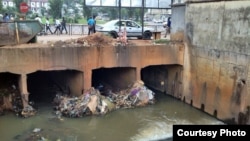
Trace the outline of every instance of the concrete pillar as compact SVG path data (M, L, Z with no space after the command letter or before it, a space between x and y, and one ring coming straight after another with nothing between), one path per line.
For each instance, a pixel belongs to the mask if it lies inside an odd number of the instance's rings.
M67 81L68 81L68 85L70 89L70 94L76 96L80 96L82 93L83 88L84 90L83 85L83 73L81 72L77 72L75 73L70 75Z
M136 80L141 80L141 67L137 67L136 70Z
M84 73L83 78L84 76L83 81L83 87L84 91L85 91L91 88L92 84L92 70L84 70L84 71L83 75Z
M20 92L22 99L23 107L27 107L28 106L29 98L29 93L27 89L27 75L25 74L21 74L21 76L19 80L19 86Z

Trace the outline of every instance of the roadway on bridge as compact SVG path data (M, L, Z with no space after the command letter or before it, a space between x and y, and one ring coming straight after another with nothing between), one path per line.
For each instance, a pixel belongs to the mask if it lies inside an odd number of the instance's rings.
M59 35L45 35L37 36L37 42L40 43L46 43L52 41L52 42L55 41L59 41L59 40L63 41L71 39L75 39L88 36L89 35L73 35L61 34ZM143 43L147 44L151 42L153 40L139 40L135 38L129 38L129 40L128 38L129 42L133 42L137 44L145 44ZM164 35L161 35L161 39L168 39L170 40L170 36L169 35L165 38Z
M76 39L78 38L88 36L86 35L69 35L64 34L60 35L45 35L37 36L37 42L40 43L46 43L50 41L59 41L59 40L63 41L71 39Z

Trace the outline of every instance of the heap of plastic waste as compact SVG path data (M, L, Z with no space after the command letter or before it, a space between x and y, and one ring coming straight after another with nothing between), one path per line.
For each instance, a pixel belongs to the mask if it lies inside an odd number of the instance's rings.
M68 96L56 95L55 99L54 100L56 113L58 116L75 117L81 117L91 115L102 115L114 110L122 108L132 108L142 106L144 106L155 103L155 99L154 97L155 93L146 87L142 81L137 81L139 82L134 83L130 88L114 93L111 92L108 96L105 96L101 95L98 89L91 88L86 92L80 96L78 97L72 97Z

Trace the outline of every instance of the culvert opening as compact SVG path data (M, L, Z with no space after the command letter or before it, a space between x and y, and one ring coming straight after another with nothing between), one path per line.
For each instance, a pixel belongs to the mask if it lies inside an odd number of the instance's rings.
M155 65L153 66L148 66L142 69L141 72L141 78L145 85L155 90L158 90L166 94L174 96L177 92L178 94L179 83L181 79L182 73L182 66L178 65Z
M52 104L53 100L57 94L64 95L77 95L81 93L82 91L82 87L81 89L82 83L82 73L78 71L72 70L65 70L61 71L38 71L27 75L27 84L29 95L29 101L31 102Z
M5 109L6 108L6 109L10 109L13 107L10 107L1 108L1 105L6 105L4 106L10 105L4 102L12 102L15 97L14 94L17 96L20 96L20 94L18 86L18 82L20 78L20 75L15 74L7 72L5 73L0 73L0 115L2 113L1 111ZM12 97L12 101L4 101L4 97L6 97L10 96L10 95L14 96Z
M100 90L101 94L106 95L110 91L116 92L127 88L136 81L136 69L131 67L121 67L119 68L101 68L93 70L92 71L92 86L95 88Z
M20 77L20 75L15 74L7 72L5 73L0 73L0 89L5 89L11 87L18 87L18 81Z

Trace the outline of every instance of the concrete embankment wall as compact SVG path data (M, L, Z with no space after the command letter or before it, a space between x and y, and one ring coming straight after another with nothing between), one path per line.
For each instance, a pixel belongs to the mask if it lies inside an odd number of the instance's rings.
M241 124L249 124L250 108L250 25L250 1L231 1L197 2L194 3L190 2L185 4L185 42L186 46L185 50L184 65L183 93L182 98L187 102L200 109L225 121Z

